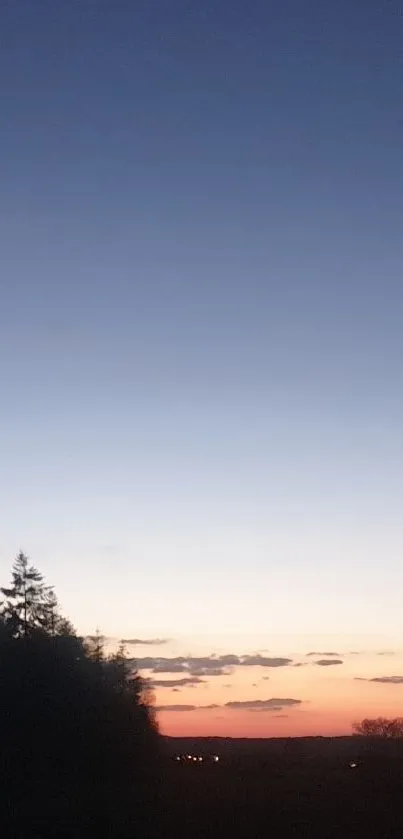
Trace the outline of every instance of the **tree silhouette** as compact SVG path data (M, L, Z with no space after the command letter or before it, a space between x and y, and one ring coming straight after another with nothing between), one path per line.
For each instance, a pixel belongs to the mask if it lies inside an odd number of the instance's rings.
M95 662L99 664L105 660L105 637L101 633L99 629L97 628L95 635L87 637L87 648L89 657Z
M42 575L33 565L29 565L28 557L21 551L15 560L12 571L12 581L10 587L4 587L0 589L6 600L2 605L0 615L11 636L15 638L25 637L36 632L45 631L56 631L58 612L57 600L51 587L45 585Z
M5 835L78 838L90 835L125 837L127 824L137 820L142 835L152 834L151 826L144 827L152 811L153 796L158 793L159 755L159 735L143 684L138 674L131 672L122 647L113 656L105 657L100 632L92 649L76 635L70 623L60 615L57 599L51 587L46 585L42 576L21 552L14 563L10 587L0 589L6 599L0 610L0 780L2 791L0 822Z
M353 723L353 729L356 734L365 737L378 737L391 739L403 737L403 718L401 717L390 719L382 717L379 717L374 719L369 719L367 718L359 722Z

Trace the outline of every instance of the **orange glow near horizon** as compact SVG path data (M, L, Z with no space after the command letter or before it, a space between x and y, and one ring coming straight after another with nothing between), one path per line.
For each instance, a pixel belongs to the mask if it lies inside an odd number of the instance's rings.
M320 731L318 731L318 721L316 715L310 715L306 717L291 717L283 719L274 719L270 713L232 712L228 711L216 718L209 716L205 712L159 713L159 720L161 733L168 736L186 737L205 736L244 738L296 737L303 736L337 736L351 733L351 721L322 718L320 722Z
M165 687L156 689L157 719L162 733L172 736L271 737L320 736L351 735L353 723L365 717L400 716L403 693L403 684L369 681L376 676L390 678L393 673L403 672L403 660L401 656L385 657L375 654L359 657L345 655L342 665L318 666L311 660L296 668L292 666L273 668L251 667L238 667L229 675L206 678L197 686L185 686L175 691ZM259 710L258 702L279 698L279 706L272 710ZM257 702L257 709L227 707L227 702ZM179 710L163 711L163 705L179 706ZM287 699L300 700L298 705L287 705ZM180 710L181 705L194 706L194 710Z

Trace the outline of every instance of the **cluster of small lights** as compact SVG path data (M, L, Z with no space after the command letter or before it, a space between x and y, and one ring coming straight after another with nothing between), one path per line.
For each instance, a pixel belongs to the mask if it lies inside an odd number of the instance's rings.
M204 759L202 756L189 754L185 755L178 755L174 757L177 762L183 762L181 761L196 763L202 763ZM214 755L212 759L215 763L219 762L219 755Z

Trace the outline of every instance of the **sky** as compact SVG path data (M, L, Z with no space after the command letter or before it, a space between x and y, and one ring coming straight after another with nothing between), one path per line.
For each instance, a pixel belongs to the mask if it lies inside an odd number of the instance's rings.
M64 610L83 635L100 628L108 638L165 641L156 645L128 645L148 678L190 678L202 678L197 684L154 686L156 702L163 730L169 733L280 734L347 732L353 719L372 713L399 713L403 697L403 661L401 606L403 583L401 510L403 501L402 158L402 21L400 3L379 1L221 0L8 0L1 7L0 94L0 441L0 573L5 580L16 552L22 548L55 586ZM256 655L290 660L280 665L242 663ZM235 656L237 661L212 676L218 656ZM334 650L342 664L317 665ZM200 676L192 658L211 657Z

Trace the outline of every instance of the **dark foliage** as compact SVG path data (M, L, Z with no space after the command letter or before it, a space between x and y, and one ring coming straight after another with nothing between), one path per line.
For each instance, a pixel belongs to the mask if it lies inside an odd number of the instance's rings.
M356 734L362 736L372 738L379 738L379 737L391 739L402 738L403 736L403 718L401 717L390 719L382 717L371 719L367 718L359 722L353 723L353 728Z
M138 675L128 672L123 648L114 656L106 659L102 645L90 649L60 616L56 599L35 569L30 568L21 554L14 568L12 586L2 590L6 598L0 610L0 772L3 811L0 820L6 836L71 837L144 835L145 830L152 834L152 825L148 823L155 804L152 797L158 793L159 739L155 722Z

